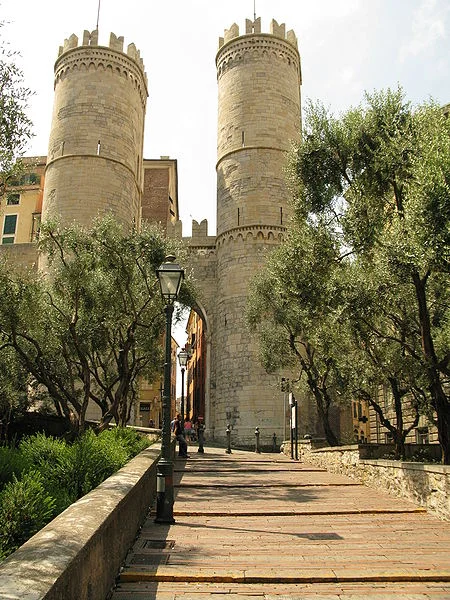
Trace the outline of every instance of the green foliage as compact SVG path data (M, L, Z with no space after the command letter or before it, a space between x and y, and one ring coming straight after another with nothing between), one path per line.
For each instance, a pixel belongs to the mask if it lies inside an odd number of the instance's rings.
M134 430L135 429L124 427L113 427L113 428L106 430L99 435L99 438L106 440L113 445L119 445L124 449L127 455L127 460L143 451L150 444L148 438L144 437Z
M110 215L94 222L90 230L79 226L64 228L49 220L42 226L39 241L40 250L47 258L51 279L34 273L17 272L11 265L0 265L0 331L3 347L13 349L24 368L42 386L46 388L59 414L64 416L82 432L88 402L95 402L100 407L104 422L114 419L117 424L126 425L135 397L139 376L152 380L162 364L161 334L164 329L164 314L155 271L167 254L176 252L183 263L182 250L166 239L159 228L143 227L141 231L126 232ZM183 294L193 301L188 283Z
M16 448L7 446L0 446L0 492L4 487L4 486L12 480L14 476L19 478L22 472L28 468L29 468L29 464L25 456L18 452Z
M337 336L334 308L339 291L335 271L339 269L336 244L321 221L311 222L298 220L296 227L291 230L285 243L272 252L264 268L251 282L246 318L253 332L258 335L261 361L267 371L272 372L281 368L296 369L306 380L310 391L316 401L319 416L328 441L332 446L338 443L329 421L330 406L340 392L342 382L336 363L329 351L331 339Z
M32 467L48 474L58 467L56 467L62 455L66 452L67 444L64 440L45 435L44 433L38 433L22 440L19 446L20 452L25 459Z
M0 496L0 560L12 552L53 518L74 502L96 487L103 481L125 465L127 461L151 443L132 429L116 427L96 435L91 429L87 431L70 445L63 440L38 434L23 439L18 449L12 448L0 447L0 485L4 486Z
M81 497L96 487L125 464L128 458L127 450L110 436L102 434L98 436L91 430L87 430L71 447L64 476L68 478L67 483L68 488L72 490L76 498Z
M390 382L396 400L396 425L384 419L375 404L382 421L399 440L408 432L402 428L401 399L408 394L416 408L428 414L436 411L439 434L445 462L450 461L450 402L445 390L450 380L449 308L450 232L450 121L439 107L430 102L414 108L405 100L402 89L366 94L364 104L336 118L319 105L307 106L303 142L291 157L289 170L292 186L295 190L296 227L302 228L305 220L324 223L347 260L339 259L346 268L334 271L342 278L335 313L342 332L339 342L342 350L334 353L349 387L367 398L377 381ZM330 299L321 293L318 303L330 307ZM333 354L334 342L326 353ZM312 308L316 302L305 299ZM287 269L295 269L291 261Z
M21 365L14 351L10 348L3 348L0 352L0 410L1 434L6 440L8 426L12 420L25 412L30 403L28 395L28 375Z
M361 105L335 118L320 104L310 104L306 107L302 141L291 154L287 171L294 200L295 216L287 242L276 253L256 280L250 300L249 320L259 332L262 357L267 368L276 369L295 357L316 398L318 389L335 402L337 397L369 400L383 424L391 431L399 451L410 428L415 426L420 411L430 417L435 414L445 462L450 462L450 404L448 393L450 378L450 316L449 293L450 249L450 121L432 101L415 108L406 102L402 89L367 94ZM373 391L381 383L389 385L395 400L395 422L390 422L374 399ZM402 404L407 396L415 412L415 421L403 428Z
M26 461L45 476L47 488L57 500L57 506L63 509L96 487L104 480L126 464L129 459L148 446L148 442L134 431L118 427L103 432L97 435L91 430L86 430L71 446L62 440L40 434L36 434L22 441L20 445L20 452Z
M12 481L6 485L0 495L0 560L15 550L45 525L52 517L54 513L54 501L45 489L45 478L39 471L30 471L23 474L19 481L14 474Z

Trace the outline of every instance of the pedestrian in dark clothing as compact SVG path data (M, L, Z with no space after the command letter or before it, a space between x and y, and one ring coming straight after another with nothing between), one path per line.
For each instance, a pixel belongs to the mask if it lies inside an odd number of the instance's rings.
M178 413L173 423L173 431L178 442L179 446L179 457L184 458L189 458L187 451L187 444L186 440L184 436L184 429L181 421L181 417Z

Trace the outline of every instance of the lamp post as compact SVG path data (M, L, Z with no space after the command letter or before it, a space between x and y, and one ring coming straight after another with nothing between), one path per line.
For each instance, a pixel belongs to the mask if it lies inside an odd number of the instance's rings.
M170 430L171 412L171 328L174 307L184 275L183 269L175 262L175 256L167 256L165 261L156 271L160 286L161 295L165 304L166 325L165 336L165 349L164 382L162 405L162 433L161 456L157 466L157 480L156 523L174 523L173 512L173 464L171 452L171 434Z
M185 416L184 405L184 376L185 370L189 356L188 352L183 348L178 354L178 359L181 370L181 419L182 429L184 429Z

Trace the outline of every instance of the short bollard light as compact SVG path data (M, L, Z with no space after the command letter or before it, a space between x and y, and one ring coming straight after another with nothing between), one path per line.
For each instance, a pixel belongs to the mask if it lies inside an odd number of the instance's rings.
M226 453L231 454L231 431L230 424L227 424L226 432L227 440L227 446Z
M259 443L260 434L259 427L256 427L255 432L255 453L261 453Z
M198 453L204 453L204 445L203 447L204 441L204 427L203 423L200 423L198 427L198 442L199 446L198 449Z
M272 445L273 443L272 449L274 453L277 452L277 440L276 433L274 432L272 440Z

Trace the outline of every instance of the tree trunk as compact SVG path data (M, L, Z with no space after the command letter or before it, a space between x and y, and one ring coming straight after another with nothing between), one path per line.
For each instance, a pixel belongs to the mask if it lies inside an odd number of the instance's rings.
M442 463L446 465L450 465L450 404L446 395L444 392L440 381L435 381L435 389L430 390L434 400L434 405L437 415L437 421L438 437L442 451Z
M393 377L389 377L388 380L393 394L396 419L396 426L393 432L393 439L395 447L395 458L404 460L406 455L405 448L405 437L403 429L403 417L402 394L399 388L397 380Z
M428 275L421 279L418 273L413 273L413 280L418 306L418 310L421 333L421 344L424 361L427 366L427 372L429 383L429 388L433 403L433 407L437 414L437 420L438 436L442 449L442 460L443 464L450 464L450 404L449 399L444 390L441 379L431 331L431 325L427 303L426 286Z
M329 410L330 400L323 397L323 392L314 386L313 392L316 402L319 418L322 425L327 443L331 446L337 446L341 444L332 429L329 420Z

